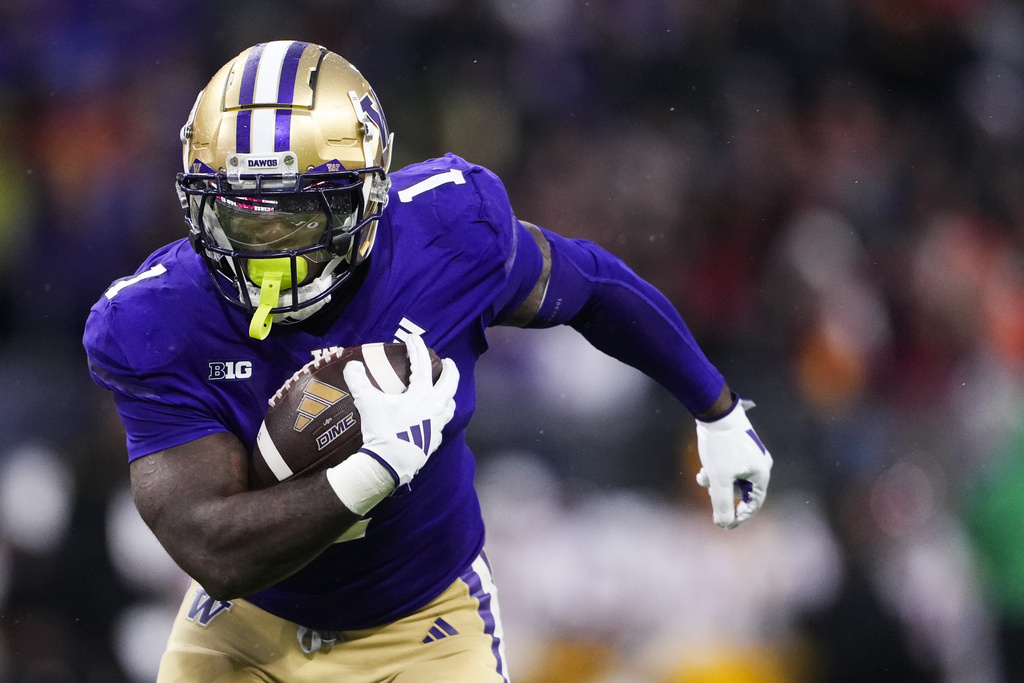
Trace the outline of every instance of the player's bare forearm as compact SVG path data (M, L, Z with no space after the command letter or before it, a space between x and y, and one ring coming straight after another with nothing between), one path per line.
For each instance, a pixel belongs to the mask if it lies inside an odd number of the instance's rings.
M217 599L237 598L268 587L299 570L331 544L359 518L340 502L322 473L255 492L248 489L248 453L235 437L223 432L138 459L131 463L131 479L136 506L143 518L178 565Z

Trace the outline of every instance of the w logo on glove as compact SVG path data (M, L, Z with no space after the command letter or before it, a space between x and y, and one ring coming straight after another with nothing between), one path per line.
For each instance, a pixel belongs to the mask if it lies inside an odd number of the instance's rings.
M410 427L408 431L403 431L396 434L397 438L407 442L411 442L421 449L425 453L430 453L431 433L431 423L429 419L425 419L420 425L414 425Z

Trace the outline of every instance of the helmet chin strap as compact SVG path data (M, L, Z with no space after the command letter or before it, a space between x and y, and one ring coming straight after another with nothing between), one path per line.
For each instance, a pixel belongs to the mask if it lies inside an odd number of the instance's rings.
M250 322L249 333L252 338L262 340L268 336L273 322L272 309L278 305L282 288L287 289L291 287L291 259L287 257L280 258L254 259L248 260L247 267L251 281L260 287L259 304ZM308 272L308 266L305 258L296 258L296 275L300 282L305 278Z

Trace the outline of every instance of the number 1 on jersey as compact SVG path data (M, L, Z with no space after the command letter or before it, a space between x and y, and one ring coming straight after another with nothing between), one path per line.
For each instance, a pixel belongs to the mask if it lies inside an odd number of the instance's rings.
M420 194L436 188L447 183L454 183L460 185L466 182L461 171L456 169L451 170L431 176L404 189L398 192L399 200L403 203L407 203Z
M162 264L157 264L147 270L134 276L122 279L118 281L106 290L105 295L108 300L112 298L123 289L140 281L163 275L166 271L166 267Z

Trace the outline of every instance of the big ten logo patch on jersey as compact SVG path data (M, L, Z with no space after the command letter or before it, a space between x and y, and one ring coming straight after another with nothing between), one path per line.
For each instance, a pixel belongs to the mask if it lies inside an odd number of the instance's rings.
M209 626L210 622L218 616L223 613L232 609L233 603L229 601L220 601L210 596L202 587L196 588L194 599L188 611L187 618L192 621L204 627Z
M251 378L253 371L252 361L244 360L237 361L210 361L208 365L209 369L209 375L208 379L212 381L247 379Z

